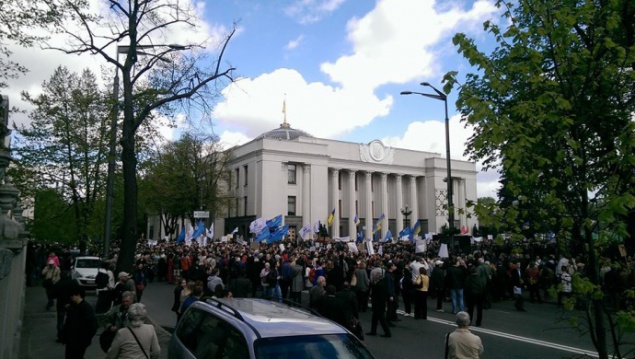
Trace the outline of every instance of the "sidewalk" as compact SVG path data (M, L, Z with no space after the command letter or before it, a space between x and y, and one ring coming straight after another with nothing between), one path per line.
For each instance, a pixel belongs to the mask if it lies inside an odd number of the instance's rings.
M64 345L56 342L56 314L55 307L48 311L44 310L47 300L44 288L39 285L32 287L26 287L24 313L21 335L20 346L20 359L59 358L63 358L65 349ZM98 335L102 332L102 328L99 328L97 334L93 340L91 346L86 350L85 359L100 358L104 358L106 354L100 348ZM155 327L161 348L161 353L160 358L168 358L168 345L171 334L162 328L155 325ZM96 300L95 292L88 292L85 299L94 307Z

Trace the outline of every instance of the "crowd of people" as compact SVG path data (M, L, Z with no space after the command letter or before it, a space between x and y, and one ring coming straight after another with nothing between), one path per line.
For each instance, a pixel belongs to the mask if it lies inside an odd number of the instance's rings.
M146 285L155 281L164 281L175 284L173 309L177 320L193 302L206 296L225 297L261 297L278 301L289 300L312 308L322 315L344 325L362 340L364 335L359 320L359 312L372 311L371 329L365 335L377 335L377 327L381 326L384 337L392 337L391 330L400 319L396 311L403 303L404 315L419 320L427 320L429 297L434 299L436 312L446 311L445 301L453 314L462 313L456 320L463 323L467 315L470 325L482 326L484 322L483 310L502 300L514 300L517 311L525 311L524 300L540 303L547 299L561 302L572 293L571 283L574 273L584 276L585 267L581 260L557 254L555 245L550 242L529 241L513 244L498 245L493 242L476 243L468 249L457 247L450 248L449 257L438 257L440 241L429 241L426 252L418 253L414 244L407 241L392 243L375 243L374 254L368 254L362 245L355 249L342 242L321 243L312 241L247 244L211 242L203 247L194 241L190 246L162 241L152 246L143 240L138 243L134 273L119 272L116 281L113 271L118 251L116 245L106 260L98 285L97 313L107 312L113 323L108 329L114 331L131 325L122 318L133 302L140 303ZM626 266L621 268L605 265L602 270L604 288L609 302L617 308L622 305L621 292L635 285L635 273ZM40 264L42 277L54 285L45 285L49 299L47 309L52 305L55 284L68 270L70 251L61 258L52 259L50 255L34 265L37 271ZM302 291L308 291L309 303L302 303ZM549 289L556 287L558 293L557 298L551 298Z

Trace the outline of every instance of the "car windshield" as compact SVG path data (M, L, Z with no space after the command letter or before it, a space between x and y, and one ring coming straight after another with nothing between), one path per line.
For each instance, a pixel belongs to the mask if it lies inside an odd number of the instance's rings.
M79 268L100 268L101 266L101 260L97 259L77 259L76 266L74 267Z
M367 359L373 359L372 355L368 351L356 338L349 334L333 334L329 335L318 335L287 337L279 337L258 339L254 344L254 348L257 359L277 359L282 357L295 358L330 359L358 358Z

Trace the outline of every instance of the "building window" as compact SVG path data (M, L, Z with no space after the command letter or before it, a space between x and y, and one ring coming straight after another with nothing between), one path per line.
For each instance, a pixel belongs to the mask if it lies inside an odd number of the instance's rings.
M237 168L235 170L235 188L238 189L239 187L239 178L240 170L241 169Z
M247 205L248 201L248 197L246 195L243 199L243 215L246 216L247 216L247 210L248 206Z
M375 204L373 200L371 205L372 209L372 216L374 216L375 212Z
M243 166L244 170L244 186L247 186L248 184L248 165L244 165L246 166Z
M371 177L371 192L374 192L374 182L372 176Z
M358 202L356 199L355 204L355 213L359 215Z
M296 165L294 164L288 164L287 169L288 167L288 184L296 184Z
M240 200L239 198L235 198L235 209L234 214L235 212L235 217L238 217L239 215Z
M288 234L287 236L289 241L296 242L296 238L297 228L296 226L290 226L289 228Z
M342 212L343 214L342 209L342 201L341 198L338 202L338 211L337 215L339 216Z
M294 216L296 215L296 196L288 196L288 211L287 215Z
M356 172L354 177L355 187L355 191L358 191L358 175Z
M341 178L339 171L338 173L338 190L339 190L343 189L340 187L342 187L341 180L342 176Z

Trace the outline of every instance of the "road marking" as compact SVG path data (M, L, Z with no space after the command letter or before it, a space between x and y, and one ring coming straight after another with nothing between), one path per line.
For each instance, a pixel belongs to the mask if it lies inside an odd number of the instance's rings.
M547 347L577 354L587 355L588 356L598 358L599 356L597 352L581 349L560 344L516 335L479 327L470 327L470 331L497 336L504 338L518 341L541 346ZM428 316L427 320L442 324L456 327L456 323L448 320ZM404 315L403 310L397 310L398 314Z

